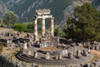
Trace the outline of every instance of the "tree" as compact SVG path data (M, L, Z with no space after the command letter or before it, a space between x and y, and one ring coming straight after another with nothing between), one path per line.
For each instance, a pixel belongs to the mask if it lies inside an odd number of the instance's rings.
M62 29L58 26L57 25L54 29L54 33L56 35L54 36L65 37L65 34Z
M7 11L6 10L5 15L3 19L3 23L7 25L8 27L12 27L18 20L18 16L11 11Z
M74 16L75 14L75 18L68 18L67 25L68 23L68 28L67 32L69 33L67 33L70 39L71 38L75 38L85 40L99 40L100 38L100 36L98 35L100 32L100 13L97 9L97 8L94 7L90 4L87 3L82 6L75 7L77 8L74 10L75 12Z
M1 41L0 44L0 55L3 50L3 46L1 45Z
M0 18L0 23L1 25L2 21Z
M26 24L27 28L26 32L33 33L34 31L34 23L32 22L27 22Z
M25 32L27 30L27 26L25 24L21 23L18 23L14 25L14 29L20 32Z

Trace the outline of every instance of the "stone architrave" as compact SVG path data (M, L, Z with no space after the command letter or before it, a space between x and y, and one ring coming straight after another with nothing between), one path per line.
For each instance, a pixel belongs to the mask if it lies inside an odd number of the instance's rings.
M48 51L46 54L46 57L45 57L48 61L50 59L50 55Z

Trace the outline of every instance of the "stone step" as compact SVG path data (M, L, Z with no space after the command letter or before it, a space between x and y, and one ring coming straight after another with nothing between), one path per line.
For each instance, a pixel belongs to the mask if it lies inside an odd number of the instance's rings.
M18 58L24 61L32 63L33 61L33 59L20 55L17 55Z

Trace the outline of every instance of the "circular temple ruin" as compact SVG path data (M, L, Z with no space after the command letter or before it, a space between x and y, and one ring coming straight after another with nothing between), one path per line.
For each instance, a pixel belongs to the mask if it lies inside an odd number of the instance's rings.
M50 10L37 10L36 13L34 25L35 25L34 32L34 41L24 41L23 45L22 43L23 47L22 45L20 52L17 54L17 58L19 58L21 60L31 63L41 64L42 65L47 66L51 65L49 66L62 66L66 67L66 66L70 67L74 66L78 67L82 67L83 64L87 63L91 60L92 60L94 56L91 51L90 49L85 49L87 48L80 47L76 44L67 44L61 43L61 41L59 37L55 37L54 34L54 27L53 18L51 14L50 16ZM43 19L42 22L42 37L40 38L38 38L37 24L37 20L38 18L42 18ZM50 32L46 32L45 34L45 19L47 18L51 18L51 30Z

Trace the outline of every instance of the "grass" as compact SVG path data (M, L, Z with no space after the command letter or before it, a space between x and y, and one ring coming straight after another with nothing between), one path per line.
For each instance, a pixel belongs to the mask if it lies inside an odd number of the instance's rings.
M94 61L97 61L100 57L100 52L95 50L92 50L93 54L94 54L94 58L91 60L83 64L85 64L90 63ZM99 52L99 53L98 54L98 52Z
M7 30L7 28L0 28L0 30Z
M15 62L19 62L19 61L15 56L16 53L18 53L16 52L20 50L20 48L17 48L12 50L8 50L8 48L7 47L3 47L3 53L2 51L1 55L6 53L9 52L11 53L8 53L6 58L7 60L12 57L13 60L15 60Z

